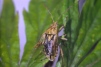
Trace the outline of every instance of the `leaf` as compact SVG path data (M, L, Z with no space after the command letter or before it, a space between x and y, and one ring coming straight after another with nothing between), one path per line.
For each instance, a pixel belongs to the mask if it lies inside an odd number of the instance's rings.
M64 55L63 62L64 67L76 67L87 66L96 67L96 66L100 67L101 57L100 59L101 53L100 55L101 49L100 51L101 47L99 47L101 44L101 34L100 30L101 28L101 24L100 22L101 18L100 14L101 10L100 0L89 0L85 1L85 2L82 9L81 13L78 12L78 5L77 0L64 0L62 1L58 0L52 1L54 0L37 0L31 0L29 7L29 11L28 12L24 10L23 12L25 21L26 29L27 42L25 46L25 49L24 54L21 61L21 67L27 66L28 67L40 67L44 66L44 65L48 60L46 59L43 61L40 60L45 58L43 51L43 46L40 47L36 49L34 49L35 44L38 42L43 32L44 31L48 28L51 23L53 22L51 18L53 16L53 20L54 20L59 21L58 23L60 27L63 23L65 26L65 34L67 35L66 37L68 40L64 42L65 41L61 41L63 51ZM58 66L61 67L61 60L55 65L58 67ZM70 8L66 14L65 11L65 10L68 8ZM52 16L47 12L49 10L52 15ZM58 20L58 17L60 17L60 19ZM47 7L48 9L48 10L46 9Z
M101 43L101 39L98 43L98 45L97 43L95 49L90 53L92 54L90 54L85 58L83 62L82 61L80 65L79 66L79 67L83 66L90 67L94 67L92 66L97 67L95 66L100 67L100 64L98 63L101 63L101 57L100 59L101 55L101 48L100 50Z
M85 2L84 6L79 18L78 24L76 28L77 30L73 31L71 30L74 34L75 32L76 31L77 34L75 39L74 42L72 40L74 39L71 38L71 42L72 41L70 45L73 45L74 46L73 51L72 53L71 51L70 57L72 58L72 62L70 59L69 61L71 61L70 64L70 66L68 67L73 67L77 66L78 67L81 62L83 65L83 61L88 55L92 54L91 53L97 45L96 43L99 43L100 38L101 40L101 35L99 34L101 34L100 30L101 28L101 24L100 22L101 16L99 16L100 14L101 9L100 9L101 7L99 2L101 1L99 0L96 1L94 0L91 1L89 0ZM73 37L72 34L71 32L71 36L72 38ZM67 49L70 50L72 49ZM70 26L72 27L74 26ZM70 28L72 29L74 28Z
M29 7L29 11L28 12L24 10L23 12L26 28L26 30L27 42L24 49L24 53L21 61L21 67L25 66L30 67L35 66L33 67L38 67L42 66L40 67L44 66L44 64L48 61L47 59L42 61L40 60L45 58L43 51L43 47L41 47L35 50L34 47L35 45L39 40L44 30L45 31L49 26L49 25L53 23L52 18L51 20L51 16L48 11L48 10L50 11L53 17L54 21L56 20L57 21L61 13L59 8L61 7L61 8L63 7L59 4L63 4L63 1L59 0L54 0L56 1L52 0L47 0L49 1L45 0L44 1L42 0L37 1L39 0L31 0ZM62 22L57 22L60 24L62 24Z
M61 43L63 44L62 47L64 54L65 65L63 65L67 67L68 66L69 67L72 62L73 58L73 51L74 45L77 39L79 30L81 26L81 24L82 23L78 22L79 18L78 15L79 17L78 8L78 2L77 4L76 0L75 1L69 0L67 0L66 5L67 3L68 7L71 7L69 11L68 9L67 18L68 19L64 21L66 22L65 29L65 33L67 36L66 35L67 40L64 44L64 42ZM67 62L68 62L68 63L67 64Z
M19 40L18 35L18 15L16 14L15 16L14 6L12 1L10 0L4 0L3 8L0 16L0 53L1 51L0 58L0 66L5 67L14 67L18 66L19 58L19 42L18 38Z

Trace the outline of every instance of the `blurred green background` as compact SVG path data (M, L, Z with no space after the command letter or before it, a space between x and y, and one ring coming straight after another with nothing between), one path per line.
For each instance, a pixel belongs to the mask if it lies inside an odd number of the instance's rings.
M15 9L12 0L4 0L3 8L1 13L0 16L0 67L43 67L44 65L48 60L46 59L43 61L39 61L46 56L40 51L44 50L40 47L36 50L34 50L34 47L40 38L43 32L48 28L51 23L52 25L52 21L51 17L46 8L47 7L48 9L52 14L54 20L57 21L59 17L59 16L63 16L58 20L59 27L63 25L65 26L65 33L67 36L65 37L69 40L64 42L62 41L61 41L64 54L64 61L65 62L61 63L60 64L61 60L57 63L56 67L61 67L62 64L65 66L63 67L101 67L101 4L100 6L101 0L86 0L84 4L81 12L79 12L79 8L78 0L31 0L29 6L29 11L23 10L23 14L25 22L26 30L26 35L27 41L24 49L24 53L22 58L20 62L19 58L20 50L19 46L18 29L18 14L15 14ZM67 11L67 12L64 11L68 10Z

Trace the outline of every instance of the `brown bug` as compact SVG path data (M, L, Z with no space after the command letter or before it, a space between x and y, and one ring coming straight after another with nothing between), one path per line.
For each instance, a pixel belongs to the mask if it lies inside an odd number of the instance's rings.
M45 46L44 47L44 52L46 56L49 60L50 61L54 61L58 53L58 49L59 45L58 42L59 36L58 35L59 31L60 31L65 27L63 26L59 29L58 30L58 25L56 21L55 23L53 20L53 25L52 23L49 28L43 33L40 40L35 47L36 48L40 46L41 45ZM62 56L63 54L62 49L60 47L60 52ZM53 18L49 10L47 11L50 13L52 20L54 19ZM66 38L62 38L62 39L67 40Z

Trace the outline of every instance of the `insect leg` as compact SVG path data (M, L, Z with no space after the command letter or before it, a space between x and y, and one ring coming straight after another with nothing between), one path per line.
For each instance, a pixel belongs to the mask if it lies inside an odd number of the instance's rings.
M59 32L65 27L63 26L62 25L59 29Z
M60 49L60 53L63 58L63 51L61 47Z
M60 54L62 58L62 65L60 66L64 67L64 66L63 62L64 64L63 52L62 48L60 48Z
M67 41L67 38L65 38L66 34L62 35L61 39L65 41Z
M35 49L42 45L42 42L38 42L34 47Z
M59 38L66 41L68 39L65 38L66 34L64 34L64 26L62 26L59 30L58 34Z

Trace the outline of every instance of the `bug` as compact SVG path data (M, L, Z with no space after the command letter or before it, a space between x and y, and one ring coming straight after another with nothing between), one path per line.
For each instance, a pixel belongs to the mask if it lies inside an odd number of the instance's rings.
M48 9L48 11L50 14L53 21L53 22L50 26L42 35L39 42L35 45L35 48L37 48L42 45L44 46L44 49L43 50L45 55L49 60L50 61L54 61L58 54L58 52L59 48L57 47L60 47L58 41L59 37L58 35L59 31L61 31L64 27L63 25L59 30L58 27L58 23L54 21L52 15ZM61 51L60 52L62 56L63 54L62 49L60 48ZM65 37L64 40L67 40Z
M50 61L54 61L54 60L58 53L57 54L58 50L58 45L59 47L58 42L58 31L57 26L58 26L57 22L53 22L53 24L51 24L49 28L43 33L41 39L37 44L35 47L39 47L41 45L45 46L44 47L44 52L46 56Z

